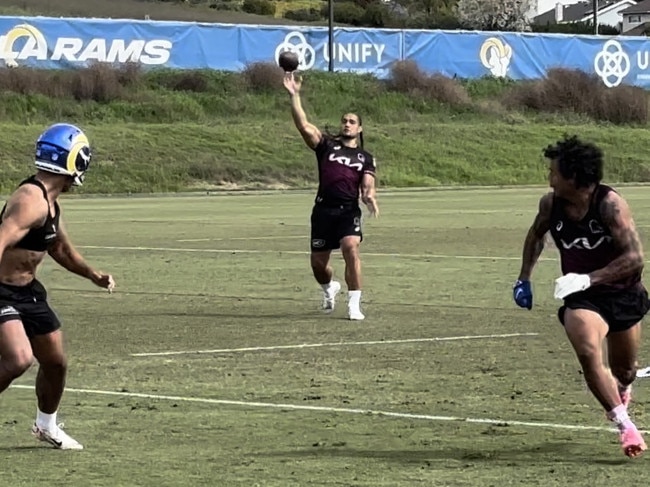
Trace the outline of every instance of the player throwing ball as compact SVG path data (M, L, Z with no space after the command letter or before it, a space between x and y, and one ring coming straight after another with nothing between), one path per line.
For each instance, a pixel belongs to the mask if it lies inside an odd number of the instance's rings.
M315 152L318 165L319 185L311 216L311 265L314 277L323 289L323 309L328 313L334 309L336 297L342 285L333 279L333 272L330 262L331 251L340 248L345 262L345 278L348 290L348 319L362 321L365 317L361 310L362 277L359 247L362 240L362 212L358 202L360 197L372 216L377 217L379 212L375 191L376 164L372 155L363 148L363 130L361 117L353 112L342 115L339 133L333 136L323 133L307 120L300 98L301 80L292 73L285 73L284 85L290 95L292 118L307 145Z

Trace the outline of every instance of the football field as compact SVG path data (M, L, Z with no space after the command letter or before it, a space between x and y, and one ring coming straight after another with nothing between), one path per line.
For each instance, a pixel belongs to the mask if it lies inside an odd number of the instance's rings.
M533 276L534 310L519 310L512 301L512 285L518 274L523 240L545 188L531 189L485 189L379 192L381 218L364 221L363 261L365 322L347 321L344 291L332 316L320 313L320 289L311 276L307 253L312 192L263 193L198 196L63 199L62 208L69 235L92 265L114 275L118 287L112 296L46 260L39 277L49 290L51 304L62 318L70 364L68 386L59 415L68 433L86 446L82 452L52 450L29 434L36 407L33 389L35 366L0 397L0 449L4 455L0 486L281 486L553 486L646 485L650 480L647 457L626 459L599 406L585 388L578 364L558 322L552 292L559 268L555 249L547 247ZM631 205L646 249L650 248L650 187L621 187ZM650 378L637 380L632 413L640 428L649 429ZM343 260L335 254L335 278L343 281ZM640 365L650 365L650 350L644 341Z

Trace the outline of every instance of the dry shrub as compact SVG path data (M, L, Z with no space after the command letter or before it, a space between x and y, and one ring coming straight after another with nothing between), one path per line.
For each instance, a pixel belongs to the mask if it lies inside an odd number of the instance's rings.
M141 65L137 63L133 62L128 62L121 66L117 71L118 76L118 80L121 85L125 87L130 87L140 85L142 82L142 72Z
M175 74L170 80L168 87L175 91L182 91L199 93L203 93L208 91L210 87L208 78L204 72L196 70L190 70L186 71L181 71Z
M122 93L122 86L119 81L118 75L116 70L107 65L97 63L89 67L89 68L71 71L71 95L77 100L91 100L103 103L118 99Z
M123 94L123 88L138 84L141 80L140 68L132 63L118 68L105 64L97 63L87 68L72 70L42 70L20 67L9 69L0 69L0 90L24 94L41 94L55 98L61 98L72 97L78 100L92 100L100 102L107 102L120 98Z
M273 62L258 62L247 65L242 74L247 85L252 91L263 92L273 91L277 90L279 86L282 86L283 78L283 70Z
M413 94L413 92L426 89L429 76L422 71L414 61L408 60L395 62L391 68L391 76L388 82L389 89L402 93Z
M561 68L549 70L546 79L519 84L507 92L503 102L509 108L524 108L544 112L562 112L571 111L575 113L586 115L596 120L609 122L617 124L636 123L646 123L648 119L648 102L646 92L641 88L629 86L620 86L613 88L607 88L599 77L580 71Z
M11 69L0 69L0 91L8 91L20 94L31 94L38 93L37 79L34 75L34 70L28 68L18 67Z
M443 103L453 106L463 106L471 104L471 99L466 89L457 80L437 74L431 76L428 81L425 93L429 97Z
M643 124L648 122L648 103L647 94L644 89L639 87L627 86L620 86L615 88L605 91L602 102L599 106L595 107L596 118L600 120L605 120L615 124L624 124L628 123L637 124Z
M391 76L388 82L388 86L390 90L408 94L412 96L433 100L455 107L466 106L471 103L471 99L466 89L456 80L439 74L429 75L421 70L414 61L407 60L394 63L391 70Z

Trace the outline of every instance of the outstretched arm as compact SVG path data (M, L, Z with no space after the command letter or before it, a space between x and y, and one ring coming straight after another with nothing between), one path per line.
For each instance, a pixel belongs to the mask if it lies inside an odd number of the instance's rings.
M82 256L73 246L69 238L62 222L60 220L56 239L50 246L48 250L49 255L60 265L67 270L80 276L88 279L98 286L112 291L115 285L112 276L97 271L87 264Z
M545 234L549 231L553 199L553 195L550 193L540 199L538 212L526 236L523 249L521 270L518 279L520 281L529 281L533 270L543 250Z
M610 230L616 248L620 251L620 255L606 266L589 274L591 285L604 284L616 281L642 271L644 266L644 258L642 245L628 204L618 193L610 192L603 201L600 208L603 221Z
M310 148L315 149L322 138L322 132L315 126L307 121L307 117L301 103L300 94L300 90L302 82L301 79L295 77L293 73L285 73L284 85L290 95L291 103L291 111L293 120L296 127L302 136L305 142Z

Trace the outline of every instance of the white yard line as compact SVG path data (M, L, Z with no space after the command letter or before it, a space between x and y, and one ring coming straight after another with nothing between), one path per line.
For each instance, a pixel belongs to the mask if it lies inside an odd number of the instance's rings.
M488 335L473 335L441 337L402 339L348 342L307 343L303 344L249 347L222 349L183 351L171 351L132 353L131 356L139 357L156 356L164 356L198 354L222 354L242 352L269 351L275 350L298 349L329 347L363 346L374 345L381 345L436 342L485 339L499 339L517 337L538 336L538 333L530 333L525 333L496 334Z
M198 403L229 406L238 406L248 408L260 408L330 413L353 414L380 416L402 419L412 419L436 422L461 422L473 424L485 424L503 426L515 426L533 428L586 431L618 431L615 429L604 426L589 426L555 423L525 421L501 419L474 418L407 413L367 409L346 408L259 402L216 399L155 394L75 388L66 388L66 393L73 393L136 398L167 401ZM33 386L23 385L11 385L10 388L32 390ZM648 435L649 431L645 430L641 432Z
M152 251L173 252L192 253L243 254L269 254L308 255L309 251L283 250L267 250L218 249L180 248L156 247L126 246L109 246L79 245L78 248L87 249L107 250L130 251ZM380 257L449 259L476 260L519 261L522 257L508 256L491 256L469 255L424 254L394 253L382 253L364 252L363 256ZM538 261L557 261L557 258L546 258L542 257Z

